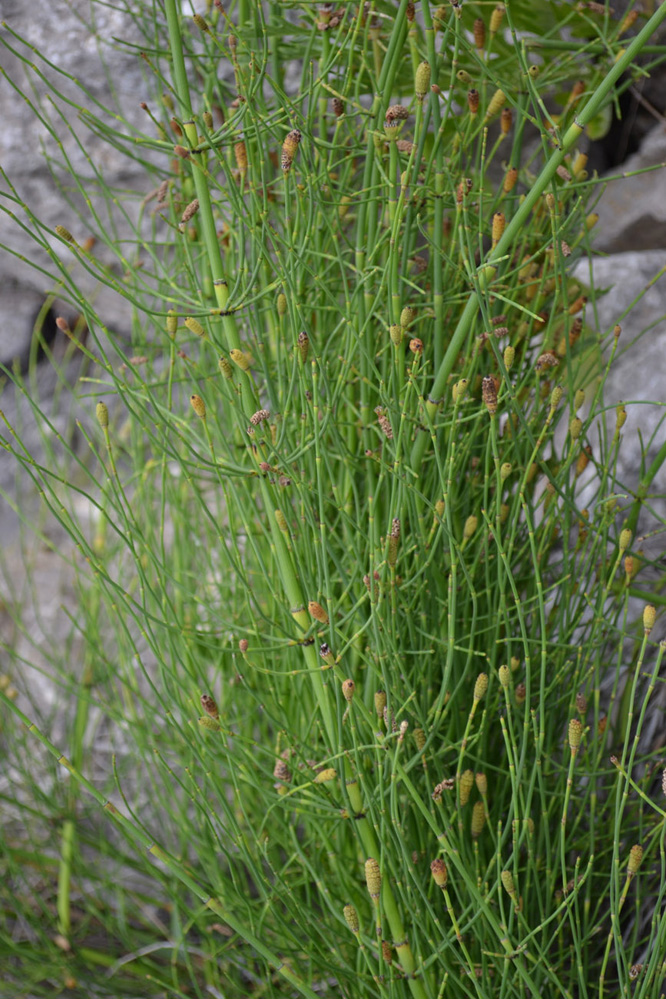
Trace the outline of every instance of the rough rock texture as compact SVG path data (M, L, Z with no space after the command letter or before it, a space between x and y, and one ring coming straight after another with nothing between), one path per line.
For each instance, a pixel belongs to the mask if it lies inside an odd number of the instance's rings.
M580 264L575 272L581 281L589 281L591 267L596 289L609 289L587 308L586 320L604 333L618 323L622 328L617 351L606 385L605 400L610 407L624 401L629 417L622 431L625 444L622 449L622 471L627 480L635 480L640 469L641 447L638 435L640 430L649 463L666 437L666 412L663 405L666 394L666 274L660 274L666 262L661 250L622 253L607 257L598 257ZM655 485L657 491L666 492L666 473L663 468Z
M662 250L623 253L582 262L575 272L580 281L589 282L592 267L595 288L609 290L587 307L586 320L604 334L619 323L622 330L605 389L608 435L612 438L616 419L615 406L622 401L626 405L627 419L621 433L622 439L618 463L618 489L623 490L628 503L640 480L642 466L649 467L666 438L666 274L660 274L666 262ZM666 549L663 533L659 532L659 519L666 523L666 470L663 465L652 483L648 500L639 519L637 534L649 535L640 545L647 557L661 564ZM663 619L659 624L658 638L666 631ZM594 446L595 433L591 430L589 437Z
M0 252L0 363L26 370L33 344L34 324L53 292L56 298L39 327L58 361L64 356L69 342L55 325L55 317L62 314L71 324L77 311L40 266L53 273L58 270L45 249L39 249L30 233L38 232L45 244L54 248L71 272L76 284L93 302L106 327L126 338L130 329L130 308L120 296L95 280L54 234L55 225L65 225L82 244L89 235L85 221L102 200L96 197L96 172L100 172L108 185L140 193L128 210L133 213L152 182L143 169L94 133L81 120L78 108L106 106L128 121L130 126L152 136L155 130L139 103L151 94L138 51L115 43L115 39L139 42L138 26L126 10L88 0L70 0L66 3L25 3L21 0L0 0L0 111L0 161L7 180L0 176L0 208L15 215L19 226L1 216L0 241L13 252ZM43 425L27 401L9 385L2 392L2 408L10 424L21 428L22 439L32 453L41 454ZM58 432L68 435L71 419L68 407L51 404L59 379L53 364L38 364L31 398L42 406ZM16 463L4 451L0 455L0 488L16 498ZM0 503L0 538L5 542L16 536L19 522L8 504ZM65 158L80 175L89 206L80 191L73 190L62 164ZM117 262L101 243L95 245L95 258L117 270ZM37 501L27 488L21 499L22 510L32 517ZM38 121L10 80L29 98L51 129ZM132 232L119 213L114 225L119 239ZM79 372L79 363L69 365L64 376L73 385ZM54 102L48 94L50 87L59 93ZM42 79L25 63L29 63L44 75ZM32 210L32 219L22 207L23 202Z
M615 170L612 175L619 179L610 180L595 210L600 214L600 223L594 246L602 252L626 254L628 250L636 251L666 248L666 126L658 125L648 133L639 151L622 164L620 177Z
M622 441L618 464L619 491L626 497L622 505L629 503L640 480L641 466L649 467L666 438L666 274L660 273L666 264L664 252L656 249L619 253L580 264L577 272L582 280L588 279L591 265L596 289L610 289L596 301L596 318L589 312L585 318L604 333L618 323L622 330L603 396L609 408L607 422L610 439L615 427L615 405L621 401L626 405L627 420L622 430ZM640 577L642 591L649 592L653 579L663 574L666 548L662 526L666 521L666 468L662 465L650 488L648 497L637 525L635 548L642 550L652 565L646 566ZM664 746L663 711L666 706L666 688L660 684L654 694L641 736L641 746L655 750ZM659 641L666 637L666 622L660 614L650 640ZM643 612L644 600L632 599L631 614L638 616ZM666 175L655 183L664 184ZM626 212L631 216L629 204Z
M63 180L62 159L55 136L39 124L8 80L14 80L46 118L51 120L65 155L84 179L94 202L94 172L91 163L114 183L130 189L146 185L145 173L78 122L77 107L92 105L95 100L114 106L136 128L146 129L146 115L139 105L148 90L137 52L113 46L112 38L138 39L137 28L129 14L106 4L90 4L88 0L72 0L68 3L25 3L21 0L0 0L0 18L7 26L0 29L0 63L4 71L0 78L0 107L3 126L0 130L0 161L19 202L25 202L44 225L45 237L52 247L59 244L52 230L62 223L83 242L87 234L57 184ZM3 223L2 239L18 256L0 254L0 306L4 317L11 316L12 321L0 324L0 362L7 363L27 355L35 317L53 286L46 276L26 265L26 260L35 265L49 264L47 254L39 250L29 235L18 227ZM95 294L99 312L117 329L127 323L127 308L113 292L101 291L80 267L75 276L87 293ZM56 104L85 143L85 154L48 99L46 82L27 72L25 61L31 62L62 95ZM0 204L15 213L19 221L34 230L34 224L15 202L0 194ZM103 68L104 61L111 66L114 90L112 95ZM76 205L86 211L80 193L72 197ZM89 97L85 98L73 77L83 82ZM43 149L52 159L50 170L41 153ZM4 178L0 180L0 192L8 192ZM13 33L22 37L30 48L17 39Z

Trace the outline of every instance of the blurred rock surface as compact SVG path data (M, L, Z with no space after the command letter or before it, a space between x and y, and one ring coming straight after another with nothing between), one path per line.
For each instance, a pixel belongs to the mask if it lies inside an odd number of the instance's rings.
M95 205L95 169L100 170L108 182L123 188L140 190L146 183L145 171L77 121L77 107L99 103L114 109L138 129L146 129L146 113L139 107L146 90L137 53L113 45L112 38L138 42L137 26L129 12L110 5L80 0L59 3L0 0L0 39L5 43L0 49L3 73L0 77L0 162L18 197L43 224L43 233L50 244L63 250L52 230L62 223L82 242L88 236L59 187L60 181L85 218L87 209L80 192L72 191L61 165L63 152L80 177L86 193ZM47 254L39 249L28 233L35 225L19 206L0 196L0 200L29 231L3 223L2 240L13 252L0 254L0 305L5 320L0 326L0 362L6 363L27 354L35 318L54 284L34 267L50 265ZM87 295L95 296L96 307L109 326L122 327L128 324L129 310L119 296L95 283L83 268L77 268L76 280ZM58 143L38 121L9 81L13 81L32 102L56 126ZM57 102L66 120L60 122L47 93L47 82L63 95ZM45 77L32 88L24 60L32 62ZM85 139L84 149L76 141L66 121ZM113 92L103 65L112 67ZM82 82L88 95L87 102L74 78ZM48 165L42 154L45 150L51 159ZM14 34L25 40L27 48Z
M600 223L594 243L595 249L611 254L624 254L628 251L666 249L666 125L659 124L647 134L638 152L625 160L620 169L611 172L617 179L609 180L595 210L600 214Z

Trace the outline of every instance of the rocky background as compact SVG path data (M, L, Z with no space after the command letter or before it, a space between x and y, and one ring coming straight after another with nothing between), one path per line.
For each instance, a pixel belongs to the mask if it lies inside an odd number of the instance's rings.
M666 277L655 278L666 265L666 93L665 76L657 74L626 91L622 99L623 118L603 142L590 149L590 169L605 175L629 174L625 179L608 181L596 208L600 217L594 240L600 255L578 267L583 281L593 269L596 286L610 291L587 306L586 321L604 330L621 323L620 355L612 370L605 397L611 408L622 399L629 409L619 475L624 483L636 483L641 463L641 445L653 456L666 432ZM109 38L137 38L135 23L125 11L83 0L63 2L0 0L1 39L6 43L0 50L0 161L17 194L43 222L47 236L59 224L67 224L69 210L41 153L43 142L52 152L56 147L9 81L24 77L19 51L26 52L12 36L14 31L35 46L31 58L68 99L80 104L80 92L64 73L83 79L91 100L117 105L128 121L145 126L145 112L138 106L146 90L136 53L109 48ZM8 503L0 499L0 580L2 641L40 667L40 642L57 643L71 626L60 609L73 603L72 579L52 546L58 547L58 528L44 520L41 537L30 536ZM30 266L44 264L28 235L1 215L1 240L15 252L0 254L0 362L27 367L35 321L51 288L45 276ZM93 135L86 146L89 157L103 167L106 177L122 188L139 189L147 185L145 173ZM29 483L16 478L15 462L0 451L0 489L37 519L39 510ZM83 284L106 323L120 335L127 335L130 325L127 307L113 292ZM65 349L54 321L57 314L69 315L66 304L48 311L42 328L56 353ZM64 128L60 137L73 164L83 177L90 177L90 165ZM47 400L57 382L51 366L46 360L36 369L40 395ZM3 387L0 405L11 422L16 418L17 401L10 386ZM665 516L666 472L655 483L653 507ZM41 447L37 423L27 414L24 434L31 450ZM659 560L666 547L663 534L646 539L646 553ZM0 194L0 204L30 226L19 206ZM101 66L104 58L113 69L113 94ZM55 695L43 673L39 682L46 700ZM15 609L21 605L25 631L19 625ZM45 99L46 87L34 96L35 104ZM8 193L7 183L0 175L0 192ZM64 418L54 412L55 425Z

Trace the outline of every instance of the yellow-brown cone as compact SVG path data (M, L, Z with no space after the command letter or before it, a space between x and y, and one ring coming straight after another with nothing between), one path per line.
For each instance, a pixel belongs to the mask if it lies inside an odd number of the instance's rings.
M329 624L329 619L328 615L322 606L322 605L315 601L310 601L308 605L308 609L311 616L319 622L325 625Z

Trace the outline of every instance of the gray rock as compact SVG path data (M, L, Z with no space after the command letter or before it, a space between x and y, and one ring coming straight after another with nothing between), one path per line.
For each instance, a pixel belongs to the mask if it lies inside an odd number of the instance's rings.
M594 245L597 250L609 253L623 253L627 251L649 250L666 247L666 159L666 127L661 125L650 130L638 152L623 163L622 174L613 174L617 179L609 181L595 209L601 218L595 232ZM654 168L648 172L629 176L636 171Z
M622 432L625 443L620 453L620 471L628 479L635 478L639 471L641 462L641 447L639 431L647 450L647 461L653 458L666 436L666 275L651 283L666 264L666 253L658 250L629 252L583 262L575 270L576 277L583 282L589 282L591 269L597 289L608 289L606 293L587 305L586 320L602 332L610 331L616 323L622 327L617 352L606 383L605 396L607 405L613 406L622 401L626 405L628 418ZM663 468L654 487L662 492L666 491L666 472Z
M137 129L154 132L139 103L148 97L148 83L143 79L139 54L114 45L114 36L138 42L137 28L130 14L112 6L73 0L70 4L24 3L19 0L0 0L0 14L7 27L0 29L3 74L0 78L0 106L3 124L0 134L0 160L14 196L3 179L0 183L0 203L26 227L4 223L2 241L12 252L0 254L0 304L3 316L13 317L0 336L0 361L6 363L27 353L34 317L55 284L35 267L55 268L30 235L37 225L21 207L28 204L43 236L68 266L74 264L73 277L86 296L94 297L97 312L110 326L129 328L129 309L117 294L100 286L53 235L56 224L65 225L81 243L90 235L85 225L91 210L85 199L89 197L93 208L103 204L96 194L96 170L102 171L108 185L147 191L146 172L83 125L76 108L94 107L95 100L110 107ZM52 127L51 132L37 120L9 81L13 81ZM64 168L65 156L82 179L82 191L74 191ZM99 243L95 255L108 264L113 259ZM61 92L54 103L49 94L49 86ZM120 222L118 233L121 237L131 231ZM112 74L107 78L103 63L112 66ZM43 73L42 80L27 64ZM83 139L79 146L73 130ZM89 25L94 15L94 31Z
M0 61L3 72L0 76L0 161L7 180L0 178L0 206L17 217L13 226L3 214L1 241L10 252L0 252L0 363L27 368L35 321L48 298L55 296L49 320L56 364L38 365L26 395L5 384L1 406L10 426L19 428L22 441L34 455L44 454L45 424L31 404L36 403L49 416L53 430L73 442L72 407L52 403L62 389L63 378L72 386L81 372L80 356L59 371L69 341L54 329L54 316L62 315L73 325L80 306L48 275L57 273L57 265L30 235L35 234L54 250L82 294L90 301L104 324L125 339L132 325L129 304L98 281L53 232L62 223L81 244L100 226L119 241L131 236L141 197L159 180L92 131L81 120L78 109L88 107L102 115L95 102L120 116L116 121L106 114L104 119L123 131L135 128L153 136L154 130L139 102L151 103L150 86L138 51L121 47L113 39L140 42L137 26L130 11L80 0L65 4L0 0ZM37 508L37 496L27 480L18 482L16 461L4 452L0 456L0 489L18 501L24 516L32 517ZM140 193L127 201L128 221L119 211L110 221L104 200L98 193L99 173L110 187ZM19 523L9 503L0 503L0 537L8 543L15 537ZM94 258L118 273L118 263L114 253L99 240L94 249ZM74 189L65 160L82 180L80 190ZM51 126L51 132L27 106L21 92ZM99 210L101 222L93 226L90 213ZM96 329L96 334L104 346L104 331Z

